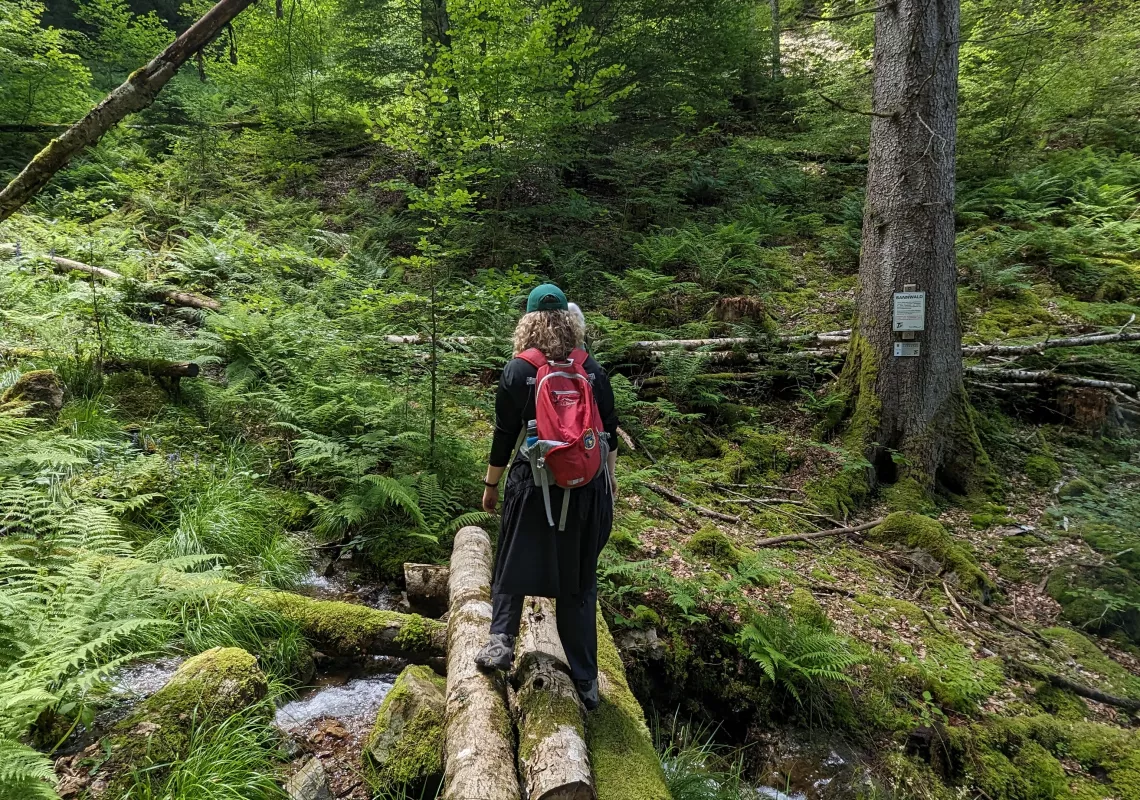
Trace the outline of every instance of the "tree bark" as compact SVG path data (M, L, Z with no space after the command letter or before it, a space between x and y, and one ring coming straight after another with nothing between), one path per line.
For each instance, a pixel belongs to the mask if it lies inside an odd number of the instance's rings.
M779 0L769 0L769 4L771 16L772 34L771 77L773 81L778 81L781 77L782 73L781 58L781 44L780 40L781 28L781 18L779 4Z
M429 564L404 563L405 586L408 599L413 609L431 616L441 616L447 608L448 600L449 569L445 566Z
M132 73L125 82L113 91L82 119L48 144L0 193L0 222L9 217L44 187L57 172L68 164L72 157L95 143L112 127L128 115L148 107L185 61L209 42L239 13L255 0L221 0L217 4L148 64Z
M585 725L581 706L558 634L553 602L543 598L527 598L524 605L517 656L512 681L516 690L512 698L519 731L518 766L528 800L595 800L593 781L585 739Z
M857 305L857 321L842 378L855 403L848 430L848 445L863 449L874 467L872 481L892 481L898 476L891 450L904 455L907 473L928 487L937 481L961 492L973 481L982 452L973 428L963 381L961 330L957 307L954 216L959 0L901 0L876 14L872 119ZM894 356L893 295L909 285L926 293L925 330L917 335L922 354L915 358Z
M597 615L598 651L600 705L587 718L587 744L598 800L671 800L660 761L647 726L642 708L629 687L619 652L599 607Z
M502 676L483 673L475 666L474 657L489 634L491 617L490 588L492 560L490 538L478 527L465 527L457 533L453 548L449 585L450 608L447 633L447 684L444 738L445 767L442 800L521 800L516 770L512 726L505 699L505 682Z

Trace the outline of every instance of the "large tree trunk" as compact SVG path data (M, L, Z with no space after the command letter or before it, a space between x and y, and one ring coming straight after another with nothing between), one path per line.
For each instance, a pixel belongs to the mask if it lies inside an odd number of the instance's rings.
M843 376L856 402L848 442L864 449L874 466L877 480L893 481L898 475L890 450L904 455L907 473L929 487L935 479L960 492L969 484L980 452L964 390L960 325L957 306L954 215L954 188L959 12L959 0L900 0L877 13L875 27L873 110L855 330ZM893 295L910 287L926 293L925 329L917 335L919 357L895 356L894 347L900 336L892 331Z
M185 61L209 42L239 13L255 0L221 0L215 6L148 64L134 72L81 120L54 139L0 192L0 222L10 216L47 184L54 174L67 165L73 156L95 143L112 127L128 115L149 106Z
M527 800L594 800L595 796L585 737L583 713L558 634L553 602L543 598L527 598L524 607L513 681L516 690L513 697L519 732L519 771L524 783Z
M600 706L587 717L587 744L594 776L598 800L671 800L659 758L655 750L641 706L629 687L621 658L599 606L597 620Z
M474 657L489 634L491 618L490 588L492 559L490 539L484 531L476 527L465 527L458 532L454 540L449 583L450 605L447 638L447 684L444 738L445 768L443 800L521 800L516 770L512 726L506 703L506 686L503 676L483 673L475 666Z

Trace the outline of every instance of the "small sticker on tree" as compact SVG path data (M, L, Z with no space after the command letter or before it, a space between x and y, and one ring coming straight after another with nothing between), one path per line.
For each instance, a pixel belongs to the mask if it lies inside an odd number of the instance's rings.
M894 355L897 357L916 357L920 355L920 344L917 342L896 342L894 345Z
M925 329L925 292L899 292L894 294L893 319L893 330L897 332L902 331L921 331Z

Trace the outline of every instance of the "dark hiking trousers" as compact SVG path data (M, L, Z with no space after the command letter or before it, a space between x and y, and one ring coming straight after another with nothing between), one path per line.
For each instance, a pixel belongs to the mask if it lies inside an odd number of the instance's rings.
M572 679L577 680L593 680L597 678L597 635L596 622L597 582L595 578L583 594L556 597L556 613L558 633L566 655ZM495 593L493 597L493 612L491 632L518 636L525 596Z

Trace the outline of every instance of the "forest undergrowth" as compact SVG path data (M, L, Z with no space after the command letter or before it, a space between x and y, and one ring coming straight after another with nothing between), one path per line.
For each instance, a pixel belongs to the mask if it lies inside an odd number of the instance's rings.
M531 30L522 4L502 3L492 29L473 4L454 4L450 45L436 42L437 70L416 71L417 25L347 1L297 3L296 52L285 46L272 8L255 8L236 23L240 57L220 38L197 74L188 66L136 126L116 128L0 230L0 799L83 795L52 763L90 744L82 737L120 703L111 690L120 669L162 655L241 647L256 657L268 683L256 703L222 721L194 720L180 762L142 764L115 790L127 798L278 798L292 758L269 723L272 706L305 686L313 649L297 623L229 591L232 582L290 591L333 559L373 582L399 586L405 562L446 563L459 527L496 525L477 505L493 420L493 392L525 294L539 281L554 280L586 311L589 349L610 373L623 429L616 524L600 568L601 602L638 698L657 721L658 747L675 800L764 796L1026 800L1140 797L1139 410L1127 391L1031 378L1009 385L969 372L966 384L991 471L983 490L929 492L910 477L872 488L865 454L851 450L839 427L848 399L836 388L855 300L866 172L867 118L841 107L866 104L870 19L812 22L807 5L787 9L783 71L771 75L767 10L631 4L623 11L689 27L682 46L601 24L566 41L549 32L576 19L568 4ZM1103 19L1077 4L1037 4L1030 22L1010 2L963 3L962 101L956 217L960 312L966 346L1140 331L1140 162L1135 114L1139 17L1125 4L1105 3ZM32 3L0 1L0 34L28 44L0 51L1 171L9 177L51 136L19 126L69 121L166 41L178 9L141 16L120 2L79 2L81 24ZM967 359L968 365L1140 385L1140 343L1118 342ZM170 289L219 300L219 310L175 306L160 299ZM574 102L540 64L580 70ZM861 530L769 546L765 539L871 524ZM117 281L58 267L56 256L117 272ZM735 347L654 345L650 342L735 338ZM364 57L368 41L392 45L380 66ZM195 364L195 377L171 375L170 364ZM652 58L675 68L673 81L657 76ZM480 41L511 66L477 54ZM411 28L378 33L393 17Z

